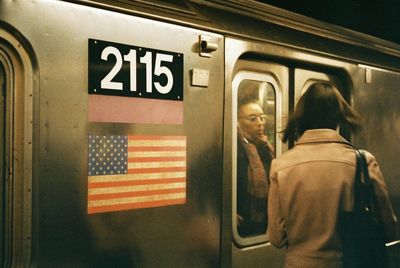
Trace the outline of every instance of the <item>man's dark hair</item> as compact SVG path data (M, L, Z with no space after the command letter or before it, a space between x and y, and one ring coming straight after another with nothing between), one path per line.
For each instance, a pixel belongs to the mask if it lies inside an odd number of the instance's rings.
M249 95L245 95L247 96L242 96L238 101L238 113L240 109L240 108L245 105L252 103L255 103L261 106L259 99L255 98L256 97Z

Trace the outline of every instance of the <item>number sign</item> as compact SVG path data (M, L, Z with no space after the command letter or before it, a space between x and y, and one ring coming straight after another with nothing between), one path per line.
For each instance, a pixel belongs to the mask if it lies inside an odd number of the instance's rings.
M88 70L89 74L88 85L89 94L96 94L161 99L178 100L183 101L183 54L165 51L104 41L89 39L88 45L89 55L89 61Z

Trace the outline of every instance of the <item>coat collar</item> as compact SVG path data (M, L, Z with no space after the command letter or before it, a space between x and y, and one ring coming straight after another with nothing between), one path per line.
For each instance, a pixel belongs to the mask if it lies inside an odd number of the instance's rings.
M330 129L312 129L304 132L297 142L296 145L300 144L311 143L320 143L331 142L344 143L349 145L352 146L347 140L342 137L339 133L334 130Z

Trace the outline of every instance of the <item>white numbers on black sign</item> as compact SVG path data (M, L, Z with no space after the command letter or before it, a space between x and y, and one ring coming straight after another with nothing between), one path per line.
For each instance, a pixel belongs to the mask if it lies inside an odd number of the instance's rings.
M130 63L130 91L137 92L137 51L133 49L130 49L129 53L122 57L121 52L116 48L112 46L108 46L101 52L101 59L107 61L110 54L115 56L116 61L114 66L111 70L101 81L101 89L123 90L123 82L115 82L111 80L118 74L121 69L123 64L123 60ZM165 75L167 82L164 86L155 81L154 86L157 91L162 94L166 94L170 92L173 86L174 80L171 70L166 66L162 66L163 62L173 62L173 56L171 55L159 53L155 53L155 62L154 75L157 76ZM140 62L146 65L146 93L152 93L153 80L152 53L148 50L144 56L140 57Z

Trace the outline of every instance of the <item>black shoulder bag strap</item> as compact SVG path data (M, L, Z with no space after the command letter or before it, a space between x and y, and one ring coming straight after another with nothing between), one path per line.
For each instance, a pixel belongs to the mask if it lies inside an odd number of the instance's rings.
M359 188L359 193L358 198L360 198L360 208L364 210L369 210L372 212L373 206L372 208L374 194L372 182L369 175L368 166L365 154L363 150L356 150L357 158L357 167L359 163L360 165L361 172L363 176L364 182L361 181L361 175L360 173L359 180L357 183Z
M357 149L355 150L356 154L356 171L354 185L354 211L357 212L362 212L365 208L366 204L365 195L366 195L364 186L361 179L361 175L362 171L365 175L363 161L363 152Z
M384 229L380 219L374 212L376 201L374 191L373 183L369 176L368 167L365 154L362 150L356 150L357 160L357 165L355 182L354 211L361 216L357 228L361 235L357 237L363 241L358 246L363 249L359 252L363 252L368 255L368 258L364 255L365 263L361 266L347 266L350 267L362 267L364 268L389 267L389 262L387 250L385 244L385 240ZM363 174L364 182L360 179Z

